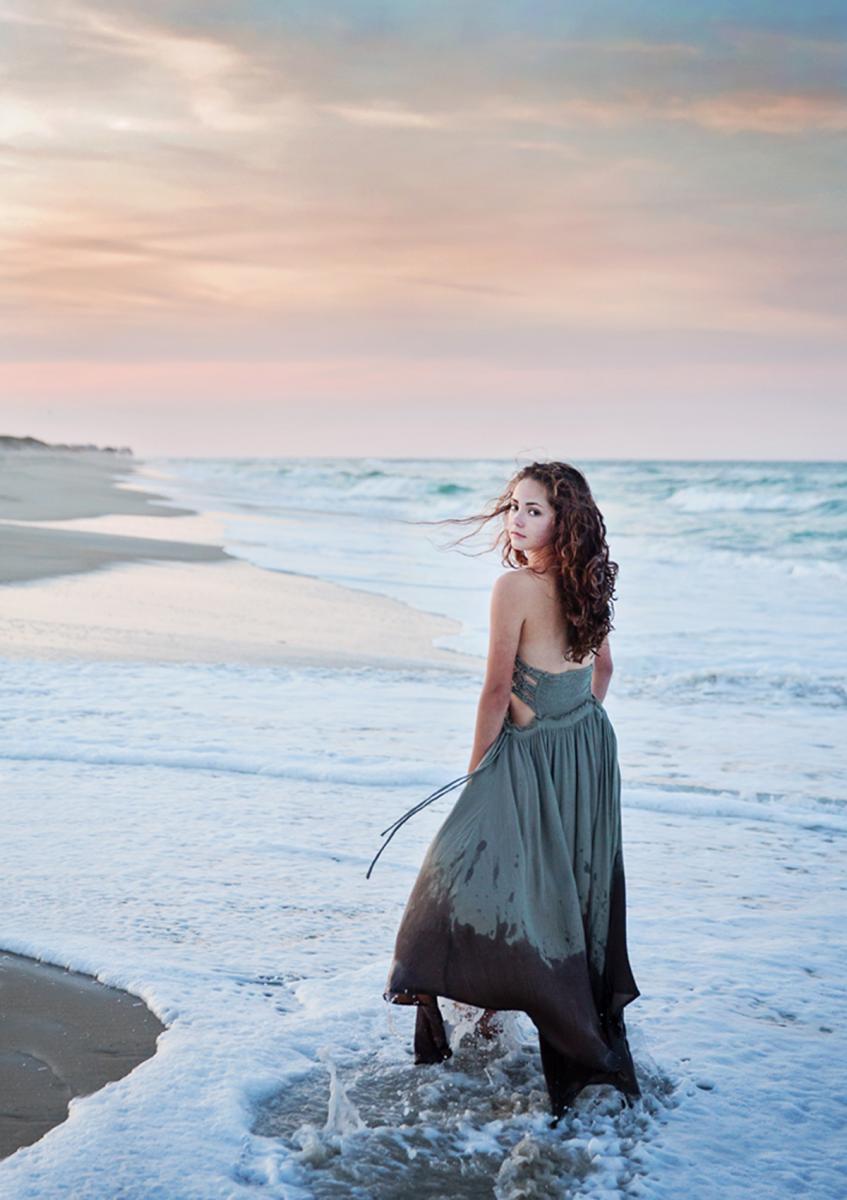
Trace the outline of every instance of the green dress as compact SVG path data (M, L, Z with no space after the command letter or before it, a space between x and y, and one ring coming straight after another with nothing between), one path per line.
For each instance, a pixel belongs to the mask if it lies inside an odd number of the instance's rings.
M387 840L418 810L463 782L465 787L429 847L402 916L384 997L393 1003L417 1003L414 1046L416 1062L437 1062L451 1056L436 998L441 996L482 1008L525 1011L536 1027L552 1112L557 1120L582 1088L591 1083L612 1083L628 1098L640 1095L621 1010L640 994L628 961L617 739L607 712L591 691L592 666L552 673L535 668L516 656L512 691L534 711L529 726L517 726L507 714L498 736L474 771L442 787L390 826Z

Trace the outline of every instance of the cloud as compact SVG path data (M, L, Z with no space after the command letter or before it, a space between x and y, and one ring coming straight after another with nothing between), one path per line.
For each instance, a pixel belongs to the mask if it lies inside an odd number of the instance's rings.
M4 72L8 89L17 97L21 111L37 112L42 133L50 132L57 138L69 130L119 126L152 132L171 131L187 121L214 131L250 131L267 123L267 118L244 102L244 92L257 93L266 82L259 62L231 41L154 22L140 12L115 15L107 9L68 0L55 0L47 15L32 9L0 9L0 21L15 28L16 53L10 57Z
M785 136L798 134L840 132L847 129L847 97L836 94L826 95L771 93L736 91L705 97L654 96L648 93L633 93L625 97L607 99L587 98L554 100L542 105L511 101L493 103L484 110L484 119L551 128L573 129L589 125L614 129L634 128L647 123L684 123L719 133L761 133Z
M841 95L785 94L765 94L753 92L736 92L705 99L695 100L670 105L668 114L672 119L691 121L705 128L727 133L751 132L787 136L815 132L826 133L847 131L847 97Z
M338 105L320 105L321 110L352 123L386 128L407 129L436 129L444 123L443 119L424 113L414 112L398 107L391 106L379 107L362 107Z
M806 39L793 67L787 40L724 29L694 40L690 28L656 40L623 29L605 36L562 37L493 26L475 41L448 36L437 22L412 34L402 21L332 22L324 12L285 24L285 6L273 8L278 24L251 23L248 10L225 5L57 2L0 9L14 31L0 157L6 165L0 255L5 310L16 346L115 340L143 355L181 342L290 353L293 343L425 346L432 354L488 338L495 355L536 328L554 347L563 332L691 332L832 338L843 306L829 268L838 255L840 228L829 136L845 127L845 99L820 65L831 59L815 38Z

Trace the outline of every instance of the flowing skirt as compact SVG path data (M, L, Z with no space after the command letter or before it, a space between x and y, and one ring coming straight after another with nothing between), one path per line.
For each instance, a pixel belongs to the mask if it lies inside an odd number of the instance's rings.
M620 781L615 732L603 706L592 697L563 716L538 718L525 728L506 722L430 845L401 920L384 998L395 1003L418 1003L415 1036L415 1062L436 1062L450 1055L437 1002L439 995L482 1008L525 1011L536 1027L552 1111L557 1118L587 1083L612 1083L628 1097L639 1093L621 1010L639 995L627 953L625 878L621 838ZM420 1004L418 996L435 998Z

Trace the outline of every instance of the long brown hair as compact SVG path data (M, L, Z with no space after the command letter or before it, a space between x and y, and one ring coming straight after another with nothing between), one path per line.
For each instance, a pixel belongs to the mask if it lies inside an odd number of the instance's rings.
M554 529L551 541L552 567L566 623L569 648L567 658L579 662L591 652L597 652L613 626L615 586L619 565L610 560L604 521L585 478L579 470L564 461L532 462L519 469L512 477L503 492L487 506L485 511L462 518L417 522L423 524L476 524L477 528L457 540L453 545L466 541L490 521L511 508L513 490L520 480L531 479L543 485L554 512ZM502 564L513 568L528 566L527 554L513 545L505 524L488 549L494 549L503 541L501 557Z

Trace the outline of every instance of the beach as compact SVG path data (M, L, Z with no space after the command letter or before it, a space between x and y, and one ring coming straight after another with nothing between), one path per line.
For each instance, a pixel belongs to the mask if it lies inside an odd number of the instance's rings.
M114 455L29 451L0 451L0 584L23 583L59 576L63 581L49 589L8 589L0 594L0 651L5 656L121 658L265 664L475 666L471 657L445 653L432 646L432 638L457 630L460 623L422 613L386 598L335 587L317 579L264 572L234 558L213 541L220 531L214 519L194 513L126 480L134 471ZM210 564L201 578L186 567L197 563Z
M457 624L427 617L403 605L312 580L270 575L234 558L214 542L214 522L133 483L134 464L109 453L0 448L0 586L52 581L49 587L10 587L0 590L0 653L4 658L179 661L317 665L452 662L451 655L431 648L431 638ZM0 1157L29 1144L67 1116L69 1099L90 1093L126 1073L155 1051L155 1036L164 1028L141 1002L127 993L95 983L93 978L7 952L0 963L0 1063L5 1099L0 1121ZM206 563L209 572L201 583L187 566ZM197 587L203 588L204 605L197 605Z
M0 1159L39 1139L51 1128L67 1118L69 1104L75 1097L85 1096L126 1075L155 1052L157 1037L165 1029L140 999L125 991L104 986L89 976L0 951L0 1094L3 1098L0 1120Z
M193 1198L433 1195L670 1197L841 1195L845 1165L834 1155L844 1111L837 1052L847 965L835 933L844 910L838 870L847 826L838 733L843 714L835 596L836 559L823 549L790 560L765 540L829 501L826 471L794 495L785 482L720 482L682 467L637 477L663 489L639 511L612 470L598 478L626 583L609 707L620 739L631 961L642 995L626 1012L644 1102L631 1112L597 1088L555 1135L549 1128L531 1027L515 1018L495 1046L473 1046L459 1009L446 1012L456 1053L446 1068L411 1067L411 1014L390 1009L380 999L397 921L421 857L456 793L419 814L392 843L369 881L364 876L383 827L465 767L482 673L488 585L499 563L445 557L385 513L414 517L475 506L501 468L495 465L460 499L443 465L143 463L117 455L7 451L0 455L0 655L0 775L5 803L0 879L0 951L85 974L145 1004L157 1029L154 1054L105 1086L71 1100L69 1117L0 1163L3 1197ZM726 534L714 546L687 548L713 512L739 512L760 540L738 551L747 569L725 590ZM809 620L786 656L775 655L775 640L798 605ZM755 598L759 621L753 636L743 622ZM285 502L296 486L302 511Z

